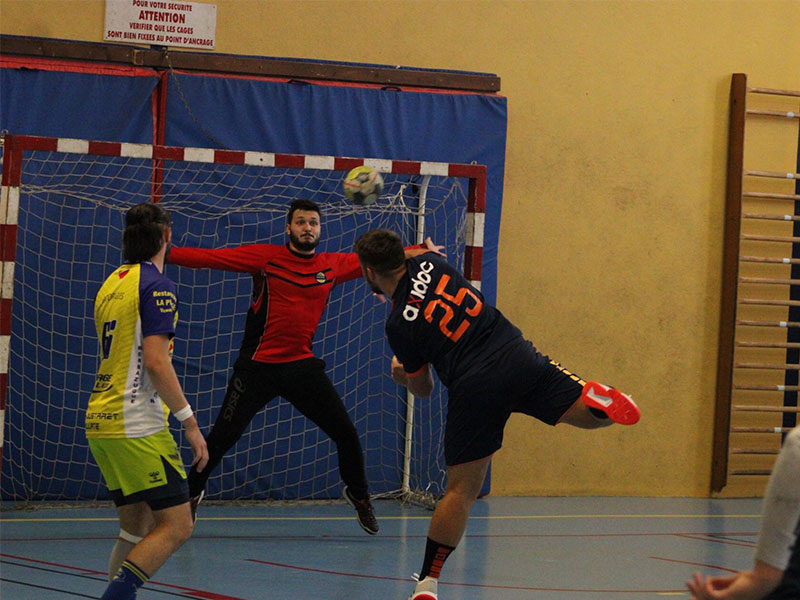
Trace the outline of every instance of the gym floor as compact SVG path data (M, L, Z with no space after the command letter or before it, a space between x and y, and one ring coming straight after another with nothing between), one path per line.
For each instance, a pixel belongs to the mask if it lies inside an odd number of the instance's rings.
M587 498L486 498L475 503L464 540L445 564L439 586L439 600L652 600L660 598L688 598L684 583L695 570L720 575L751 566L760 518L761 499ZM352 508L344 502L234 506L202 504L194 535L154 576L138 594L138 600L181 598L215 600L298 599L304 600L407 599L413 588L412 573L420 569L430 511L391 500L375 501L381 532L370 537L357 526ZM0 513L0 596L5 600L63 600L69 598L99 598L105 587L107 558L118 530L114 508L46 508L26 511L6 503Z

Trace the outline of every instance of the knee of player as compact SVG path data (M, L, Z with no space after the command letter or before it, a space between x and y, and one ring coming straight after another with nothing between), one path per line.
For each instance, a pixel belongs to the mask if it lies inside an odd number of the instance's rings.
M447 487L446 494L459 498L461 501L470 503L475 501L480 494L483 482L483 479L476 479L462 480Z
M177 548L188 540L193 533L194 527L194 523L189 510L187 510L185 515L171 524L170 531L170 536L173 541L173 545Z
M133 522L129 521L121 523L119 537L124 540L128 541L135 544L139 542L148 535L155 529L156 525L151 516L150 520L139 521Z
M472 505L478 498L480 490L472 487L460 487L447 490L445 495L450 497L451 501L456 502L468 511Z
M177 549L190 539L195 525L191 524L186 527L181 529L178 533L178 535L175 540L175 548Z

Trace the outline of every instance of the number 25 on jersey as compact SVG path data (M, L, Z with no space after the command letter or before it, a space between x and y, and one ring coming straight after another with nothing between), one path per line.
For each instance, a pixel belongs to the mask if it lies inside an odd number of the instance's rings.
M439 321L439 328L443 335L455 343L460 339L469 327L471 323L468 317L476 317L482 309L482 302L479 297L466 287L460 288L453 296L445 290L450 280L450 275L443 274L434 291L439 298L432 301L426 306L424 314L425 318L429 323L433 323L436 310L440 308L444 311ZM460 308L466 298L470 298L472 305L464 310L466 317L456 327L448 327L455 316L453 307Z

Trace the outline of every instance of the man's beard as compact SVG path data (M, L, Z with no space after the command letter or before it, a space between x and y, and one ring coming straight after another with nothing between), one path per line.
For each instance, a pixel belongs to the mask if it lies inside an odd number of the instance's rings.
M319 238L316 238L312 241L304 241L299 238L290 232L289 236L292 244L296 249L305 252L307 252L315 249L319 243Z

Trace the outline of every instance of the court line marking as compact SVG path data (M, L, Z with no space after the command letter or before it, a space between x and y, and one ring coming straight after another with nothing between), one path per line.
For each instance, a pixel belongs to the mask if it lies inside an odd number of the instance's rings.
M558 519L703 519L720 519L761 518L761 514L702 515L641 515L577 514L573 515L477 515L470 515L470 521L481 520L535 520ZM311 516L307 517L293 516L256 516L226 517L199 516L197 520L206 521L347 521L353 520L353 516ZM0 518L0 523L41 522L89 522L118 521L117 516L111 517L77 517L17 518ZM423 520L429 520L432 515L418 516L390 516L377 515L382 520L388 521Z
M29 582L20 581L0 576L0 581L12 584L16 584L24 587L55 592L73 597L87 598L91 600L97 598L94 595L90 596L76 591L48 586L40 585Z
M683 560L660 557L650 556L649 559L657 560L674 563L683 564L691 566L720 570L735 574L739 572L735 569L732 569L716 565L707 564L688 561Z
M728 544L753 548L756 544L732 543L718 539L715 532L644 532L640 533L556 533L540 534L536 533L514 534L497 533L493 534L465 533L463 537L473 539L535 539L572 538L581 539L592 538L673 537L717 544ZM295 540L336 540L365 539L363 534L344 534L334 533L306 534L302 535L285 533L267 534L258 534L248 533L244 535L230 534L194 533L191 540L249 539L254 540L284 540L288 538ZM60 536L56 537L4 537L6 543L16 542L20 543L89 540L95 541L115 539L114 534L105 536L77 537ZM380 540L407 539L426 539L426 533L414 534L380 534ZM741 535L757 536L758 532L740 532Z
M247 600L240 597L205 591L150 579L146 584L155 588L167 588L165 589L151 589L151 591L175 595L180 594L185 596L187 594L191 597L209 600ZM30 565L44 565L81 573L101 576L100 583L105 585L106 581L107 573L81 567L15 555L0 553L0 558L6 558L21 561ZM74 576L74 573L64 572L63 575ZM26 565L15 565L24 567Z
M615 589L611 590L517 586L440 581L439 585L486 589L501 589L525 591L552 591L556 592L609 594L648 593L667 596L686 594L678 590L627 590ZM286 569L330 575L367 579L408 582L413 581L408 578L363 574L340 571L334 571L254 559L242 559L248 562L252 562ZM150 580L147 584L157 588L161 587L186 593L194 597L212 600L244 600L242 598L209 592L172 584ZM106 575L99 571L58 563L3 553L0 553L0 557L8 558L21 561L25 563L62 568L68 571L75 571L85 574ZM65 576L73 573L64 572ZM151 591L160 591L156 589ZM169 593L165 590L159 590Z
M694 533L690 534L686 533L676 533L675 535L679 537L717 544L737 546L752 548L756 547L756 542L749 542L742 540L732 540L713 534Z
M439 580L439 585L448 586L465 587L485 589L498 589L528 591L545 591L579 593L594 593L611 594L644 593L667 594L684 593L677 590L622 590L618 589L608 590L569 588L556 588L502 585L468 583L460 582L451 582ZM372 575L313 568L256 559L244 559L245 561L292 570L347 577L407 582L412 581L406 578Z

